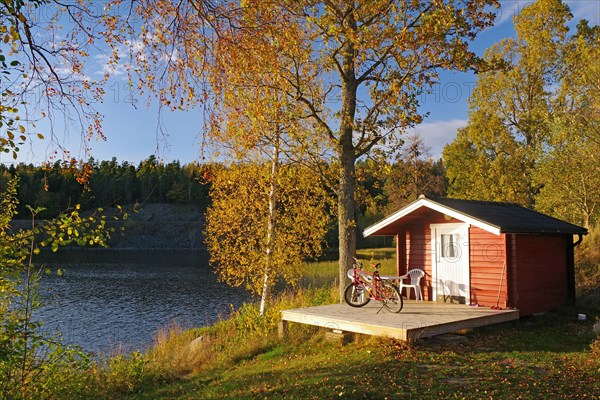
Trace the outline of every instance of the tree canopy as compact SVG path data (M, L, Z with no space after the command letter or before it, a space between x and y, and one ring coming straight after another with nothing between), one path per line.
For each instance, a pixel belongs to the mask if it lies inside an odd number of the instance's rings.
M212 204L207 213L207 244L211 257L211 261L222 280L232 286L243 286L256 294L264 293L265 261L268 246L271 246L268 276L275 283L279 277L289 284L298 284L300 266L309 258L318 256L321 252L324 235L328 228L328 220L325 190L316 183L314 175L304 167L285 165L278 168L276 176L278 194L275 209L276 218L272 219L269 203L272 172L270 163L246 163L219 169L214 175L211 193ZM267 239L267 225L274 222L277 226L272 232L271 243Z
M567 24L572 17L568 7L559 0L539 0L525 7L514 19L517 37L503 40L487 50L486 59L503 59L506 69L481 73L470 101L469 124L459 131L456 140L444 149L444 159L447 169L450 196L516 202L588 226L598 209L599 195L598 123L598 88L599 70L594 59L600 54L599 27L590 27L586 21L581 21L574 35L569 36Z
M296 119L308 121L313 129L312 135L322 139L338 169L336 185L340 259L340 282L344 279L356 247L355 162L377 146L393 146L400 143L400 135L405 129L421 122L424 115L418 111L418 98L436 82L439 70L477 68L480 60L469 50L468 43L482 29L492 23L493 13L486 7L497 3L493 1L435 2L371 1L341 2L276 1L272 2L246 1L240 4L239 12L227 22L246 30L244 40L237 45L228 35L217 35L220 68L239 74L248 84L268 88L278 100L286 103ZM277 62L269 64L276 68L270 71L272 78L267 82L251 68L239 64L237 55L250 49L258 57L269 54L277 54ZM256 109L254 118L268 118L267 109Z
M93 79L86 73L85 64L102 40L100 25L102 20L101 10L86 2L63 2L56 0L2 0L0 4L0 35L6 47L0 48L0 82L2 86L0 112L0 151L11 153L14 159L22 146L47 136L56 152L54 158L70 158L70 151L63 146L62 136L71 129L82 138L82 147L87 151L93 138L105 139L102 130L102 116L94 109L93 104L100 101L104 93L103 85L108 77ZM41 133L35 125L44 120L49 127L47 132ZM59 133L55 128L59 119L64 125Z

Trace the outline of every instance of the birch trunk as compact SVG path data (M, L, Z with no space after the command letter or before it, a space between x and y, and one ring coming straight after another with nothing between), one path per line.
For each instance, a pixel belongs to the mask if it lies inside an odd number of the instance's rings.
M266 239L265 264L260 305L260 315L263 317L270 284L269 280L270 276L271 263L275 231L276 213L276 175L278 170L279 154L279 136L277 133L273 146L273 150L271 166L269 200L269 212Z

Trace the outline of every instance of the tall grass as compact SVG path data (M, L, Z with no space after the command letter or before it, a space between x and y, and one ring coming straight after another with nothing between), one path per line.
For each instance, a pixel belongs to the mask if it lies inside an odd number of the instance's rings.
M596 226L589 229L588 235L584 236L583 240L580 246L577 247L577 254L576 254L578 261L589 262L600 262L600 226Z
M230 317L219 321L211 326L183 331L177 326L167 327L157 335L155 345L146 355L150 367L156 373L166 378L196 373L210 369L229 366L275 347L279 344L276 333L280 319L281 310L335 303L339 301L338 292L338 263L333 260L311 263L307 263L303 271L299 287L286 289L277 294L269 303L264 316L260 316L257 304L246 304L231 313ZM363 261L363 268L370 269L370 262L382 262L382 274L396 274L395 249L370 249L357 251L357 258ZM319 328L295 324L286 338L286 343L303 342L313 335Z
M330 287L333 285L338 285L339 267L338 261L321 261L306 264L300 280L300 286L306 288L319 288ZM372 269L370 265L372 262L381 263L381 267L380 271L382 275L396 275L396 251L392 248L383 248L381 249L365 249L357 250L357 257L362 263L364 269L368 270Z
M276 334L280 320L280 312L285 309L311 306L337 302L337 287L330 286L321 288L302 288L295 290L286 290L270 301L264 316L260 316L258 306L254 304L245 304L231 314L229 318L221 320L210 326L183 331L177 326L167 327L158 334L154 346L146 355L150 368L158 375L168 378L193 374L210 369L228 367L245 359L249 359L278 345L279 339ZM299 326L291 331L286 341L302 341L315 332L315 328Z
M577 304L582 307L586 307L590 309L600 309L600 227L595 227L590 229L589 234L585 236L581 244L577 246L575 256L576 260L575 267L576 286L577 296ZM600 332L591 346L591 350L596 354L600 355Z

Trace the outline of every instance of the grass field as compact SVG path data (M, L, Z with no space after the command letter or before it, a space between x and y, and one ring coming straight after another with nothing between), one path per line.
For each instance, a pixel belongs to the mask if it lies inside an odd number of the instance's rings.
M261 347L232 365L210 368L182 379L146 386L128 398L137 399L329 399L333 398L368 399L424 398L513 399L521 398L536 399L597 399L600 394L600 351L589 348L593 337L590 322L582 323L567 315L558 313L494 327L483 328L470 335L466 343L454 344L441 344L433 340L422 340L412 344L360 336L353 342L344 346L327 341L322 332L296 332L291 341L266 340Z
M356 335L351 343L345 345L327 340L324 332L314 327L292 324L288 338L282 340L275 334L280 309L337 302L337 289L332 286L337 276L337 264L333 262L308 264L300 289L283 292L270 305L266 317L259 317L255 305L244 306L229 319L206 328L182 332L176 329L166 330L154 350L143 356L142 369L131 375L130 380L116 391L104 390L102 397L136 399L391 399L403 398L444 399L450 398L473 399L600 399L600 338L591 328L600 316L600 298L598 290L589 292L580 300L579 305L509 323L480 328L467 336L465 342L445 343L435 339L425 339L410 343ZM361 251L360 259L383 261L383 273L393 273L393 249ZM577 321L577 313L586 313L587 321ZM129 360L124 360L121 369L128 370ZM194 348L189 344L194 338L199 343Z
M338 279L338 260L334 261L324 261L309 263L306 264L300 284L301 287L307 287L320 288L336 284ZM382 275L396 275L396 260L395 249L391 248L383 248L379 249L367 249L357 250L357 257L363 264L364 269L371 271L370 263L373 261L381 264L380 270Z

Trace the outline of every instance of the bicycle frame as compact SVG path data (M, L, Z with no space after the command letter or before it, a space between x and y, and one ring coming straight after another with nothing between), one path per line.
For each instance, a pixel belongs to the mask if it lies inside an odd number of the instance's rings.
M358 268L354 268L353 275L353 284L358 288L360 284L369 294L369 296L373 299L380 301L382 300L381 292L382 286L382 280L379 274L378 269L380 265L379 263L374 266L375 268L372 274L364 270Z
M385 308L392 312L397 313L401 311L403 304L402 298L397 287L380 276L379 271L380 263L373 265L374 270L372 274L362 269L360 261L354 258L354 267L351 274L347 275L353 280L344 291L344 298L347 304L353 307L363 307L372 299L380 301Z

